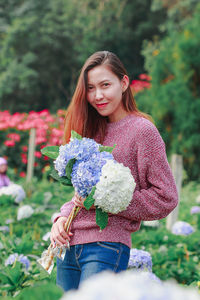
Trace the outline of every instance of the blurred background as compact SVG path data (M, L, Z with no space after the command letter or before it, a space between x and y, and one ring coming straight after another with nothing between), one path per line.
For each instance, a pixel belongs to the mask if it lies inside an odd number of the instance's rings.
M55 284L56 270L50 276L39 269L36 260L49 245L49 231L56 213L65 202L71 200L74 189L60 185L49 176L52 163L49 158L41 154L41 149L46 146L59 146L62 142L65 112L73 94L80 71L85 59L96 51L103 50L111 51L118 55L128 72L131 84L131 89L140 110L151 115L165 143L169 162L174 155L182 159L183 165L177 167L180 171L176 178L179 182L179 211L172 223L177 219L189 222L189 232L178 235L171 233L165 224L167 220L162 220L156 223L142 223L141 229L132 235L132 247L142 250L147 250L152 256L153 266L152 270L161 280L174 279L180 284L200 287L200 150L200 4L198 0L37 0L0 0L0 155L8 160L8 170L7 174L11 181L24 188L25 192L17 201L12 198L16 192L16 186L7 193L1 187L0 208L0 295L9 300L16 296L16 300L33 299L59 299L63 293ZM29 178L27 165L32 166L32 174ZM27 213L19 217L20 209ZM24 254L29 261L24 263ZM34 134L33 144L29 143ZM25 271L23 264L27 265Z
M140 110L151 114L166 144L168 156L174 153L183 155L185 174L188 180L196 180L200 178L199 172L200 158L199 152L200 136L200 38L200 5L198 0L134 0L102 0L98 1L86 0L42 0L1 0L0 7L0 107L1 111L9 111L7 118L4 113L0 120L4 125L0 124L2 146L8 140L7 144L2 147L0 155L10 154L7 147L13 147L7 135L10 128L16 129L15 125L5 125L5 119L17 114L47 110L54 115L58 110L67 108L74 90L80 70L86 58L94 52L100 50L108 50L117 54L124 64L130 77L132 89ZM55 121L54 127L60 128Z

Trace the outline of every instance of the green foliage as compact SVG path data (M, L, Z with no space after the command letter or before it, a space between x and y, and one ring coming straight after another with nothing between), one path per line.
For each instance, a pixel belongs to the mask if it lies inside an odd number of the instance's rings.
M143 39L150 39L154 35L159 34L158 26L162 23L166 16L165 9L161 8L158 12L150 12L151 1L144 1L141 6L141 1L113 0L106 1L78 0L71 1L65 0L46 0L42 1L36 0L8 1L2 0L0 6L0 108L8 106L12 112L20 111L39 110L46 108L56 109L67 105L66 98L69 103L78 75L78 71L87 57L96 51L107 50L115 52L125 64L131 77L143 72L143 59L140 53Z
M52 159L56 159L59 154L59 146L49 146L42 148L41 151L42 154Z
M96 188L97 187L93 187L91 192L85 200L84 203L84 207L88 210L91 208L94 203L95 199L93 198Z
M100 228L100 230L102 230L107 226L108 222L108 213L107 213L101 210L103 209L96 207L96 223Z
M199 170L200 159L199 155L200 133L200 123L199 119L200 109L200 90L199 86L200 62L200 55L199 51L200 45L200 29L199 25L200 19L200 6L197 5L192 18L188 18L187 22L185 22L180 31L173 30L169 31L167 36L159 42L151 43L146 43L145 48L143 52L146 59L146 67L152 78L152 86L150 90L138 94L137 97L139 108L151 114L167 145L168 153L176 153L183 154L184 164L189 180L200 179Z
M116 145L115 143L113 147L107 146L101 146L99 147L99 151L102 152L107 151L105 152L113 153L111 152L115 149Z

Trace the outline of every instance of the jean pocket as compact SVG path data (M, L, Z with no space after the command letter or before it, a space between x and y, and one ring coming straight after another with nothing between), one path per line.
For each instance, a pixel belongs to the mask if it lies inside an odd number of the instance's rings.
M109 249L115 251L117 253L119 253L120 252L119 247L120 249L120 244L116 243L108 242L97 242L97 245L103 248Z

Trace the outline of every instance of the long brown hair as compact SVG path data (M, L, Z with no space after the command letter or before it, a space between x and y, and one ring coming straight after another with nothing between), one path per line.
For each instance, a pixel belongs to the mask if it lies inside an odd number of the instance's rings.
M94 138L98 131L101 144L104 140L108 118L100 115L90 104L87 100L87 89L88 71L99 65L106 65L121 81L126 74L127 76L127 72L119 58L113 53L108 51L99 51L90 56L86 61L82 68L75 91L70 104L67 110L65 119L64 138L64 144L69 142L71 134L71 130L74 130L82 136L90 138ZM122 97L122 101L125 111L136 114L145 118L151 120L151 117L146 114L139 111L138 109L129 85L125 92L123 93Z

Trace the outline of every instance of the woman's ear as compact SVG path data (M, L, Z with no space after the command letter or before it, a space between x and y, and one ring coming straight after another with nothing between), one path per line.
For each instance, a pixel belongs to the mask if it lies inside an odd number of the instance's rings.
M122 87L122 92L124 93L128 87L129 85L129 77L126 75L125 74L121 81Z

